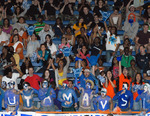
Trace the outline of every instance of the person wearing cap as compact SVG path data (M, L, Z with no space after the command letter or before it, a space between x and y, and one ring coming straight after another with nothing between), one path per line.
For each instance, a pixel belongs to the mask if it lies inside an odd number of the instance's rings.
M133 96L132 92L128 90L129 86L127 82L123 82L122 89L121 91L117 92L115 96L114 95L113 100L118 100L118 104L117 107L118 105L121 110L122 111L131 111L131 110L133 106Z
M61 91L58 92L58 99L61 103L62 109L62 111L75 111L75 108L77 108L77 101L78 101L75 91L71 88L68 87L69 82L66 80L64 80L63 83L63 88L59 90Z
M0 28L0 50L2 50L3 46L8 44L9 37L8 37L6 33L2 31L3 29L1 25Z
M93 90L94 86L94 82L90 80L87 79L86 82L86 88L85 89L77 83L77 78L75 78L75 85L79 90L80 92L81 90L80 102L79 111L91 111L92 105L92 103L91 103L93 99L93 95L98 92L98 85L96 89L97 90Z
M108 96L105 94L107 94L107 90L104 88L102 88L100 93L102 94L100 95L98 95L94 100L94 110L107 111L107 110L112 111L113 105L112 99ZM98 109L97 106L97 102L98 104Z
M13 80L8 83L9 88L5 91L4 100L4 105L7 112L11 111L12 113L10 114L15 115L16 115L16 113L19 107L19 93L15 88L14 90L15 84L15 80L14 82Z
M86 88L85 84L86 86L86 80L88 79L96 83L93 84L95 85L99 85L98 82L98 81L90 71L89 69L85 69L83 74L79 77L79 81L82 87L85 89Z

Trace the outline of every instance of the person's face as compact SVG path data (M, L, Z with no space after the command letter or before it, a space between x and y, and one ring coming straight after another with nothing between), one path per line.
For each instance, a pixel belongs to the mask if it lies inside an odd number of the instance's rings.
M79 44L82 44L83 43L83 39L81 38L79 38Z
M135 61L131 61L131 66L135 66Z
M141 78L141 76L142 75L138 74L136 76L136 81L140 82Z
M107 76L110 80L112 78L112 74L109 70L107 73Z
M68 87L71 88L73 87L73 85L71 81L69 81Z
M4 24L8 24L8 20L6 19L4 22Z
M84 19L82 17L79 21L79 23L83 23Z
M91 72L85 71L84 70L84 75L85 77L89 77L90 73Z
M134 12L135 8L132 6L130 9L131 12Z
M113 60L113 63L116 64L118 63L116 56Z
M128 73L128 70L125 68L123 69L123 73L126 77Z
M48 70L46 70L45 73L45 77L50 77L48 76L50 75ZM48 78L46 78L46 79L47 79Z
M95 38L95 43L99 43L101 41L97 38Z
M44 31L48 32L46 31L49 31L50 27L49 25L45 25L44 30Z
M8 50L3 47L2 52L3 53L4 53Z
M129 54L129 49L127 47L124 51L126 56L127 55Z
M57 19L56 22L59 26L60 23L60 19Z
M18 40L19 39L18 36L14 36L13 41L14 39L14 43L16 43Z
M71 29L69 28L67 28L66 32L69 33L71 33Z
M106 93L105 92L101 92L101 96L104 97L106 96Z
M56 63L58 63L60 59L60 58L57 57L56 59Z
M147 9L148 15L150 12L150 8Z
M25 63L27 65L29 65L29 62L26 58Z
M95 17L94 15L94 20L95 22L99 21L99 19L97 15Z
M46 47L45 49L45 45L42 45L41 48L42 51L45 51Z
M18 34L18 30L14 30L14 34Z
M83 28L80 29L81 33L85 33L85 29Z
M29 68L29 76L31 74L32 75L34 71L33 68Z
M8 73L7 77L11 78L12 76L12 72L8 72Z
M31 39L32 41L36 40L36 35L34 34L32 34Z
M147 32L149 27L146 25L143 27L143 29L146 33Z
M118 14L118 10L114 10L114 14L117 15Z
M140 53L145 53L145 49L142 45L140 48Z
M62 41L63 44L67 44L65 43L67 42L65 38L63 38Z
M103 62L100 58L98 62L99 66L102 66Z
M22 18L20 18L19 21L19 23L23 24L24 23L24 19Z
M19 13L20 12L20 8L18 7L17 6L16 12Z
M49 3L52 4L53 2L53 0L49 0Z
M46 36L46 42L49 43L51 38L48 37L50 36Z
M125 40L125 42L124 42L126 45L129 44L129 40Z
M83 46L82 49L82 50L84 54L87 50L85 46Z
M104 3L100 0L98 3L99 6L102 6L103 4Z
M83 10L84 14L88 14L88 8L86 7L85 6Z
M59 66L62 67L63 67L64 64L62 60L59 61Z
M43 21L41 17L39 19L38 17L38 22L42 23L42 21Z
M111 33L114 34L115 34L115 28L113 26L111 29Z

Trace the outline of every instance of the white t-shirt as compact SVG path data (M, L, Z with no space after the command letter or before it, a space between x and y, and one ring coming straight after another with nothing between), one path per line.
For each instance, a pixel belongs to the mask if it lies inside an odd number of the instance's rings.
M115 51L115 50L117 46L117 44L120 44L120 37L118 36L113 35L115 34L111 35L110 34L109 30L106 34L107 34L106 43L106 50L110 50Z
M4 41L7 41L9 38L6 33L2 31L2 33L0 35L0 43Z
M57 48L55 44L53 42L51 46L47 45L51 52L51 56L54 52L57 52ZM55 56L52 56L52 58L55 58Z
M5 81L7 85L7 88L9 88L8 84L10 81L14 81L15 83L15 88L14 89L18 90L17 82L17 78L21 75L18 73L12 73L12 78L8 78L7 76L3 76L2 81Z
M124 48L122 44L120 47L119 45L119 50L124 50ZM130 45L130 49L133 49L132 45L131 47Z

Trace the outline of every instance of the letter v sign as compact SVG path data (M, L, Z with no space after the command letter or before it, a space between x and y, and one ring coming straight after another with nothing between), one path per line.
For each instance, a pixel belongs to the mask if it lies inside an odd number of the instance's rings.
M107 103L107 101L106 99L104 105L102 101L100 101L100 102L102 106L103 110L104 109Z

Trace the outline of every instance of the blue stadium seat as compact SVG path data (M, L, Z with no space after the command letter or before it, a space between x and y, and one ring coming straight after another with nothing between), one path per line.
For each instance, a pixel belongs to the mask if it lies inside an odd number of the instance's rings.
M53 25L54 25L56 21L42 21L45 22L46 24Z
M36 23L38 21L34 20L26 20L26 22L29 26L29 24L32 25Z
M107 1L108 6L109 5L113 5L114 3L114 1Z
M79 13L76 9L73 14L75 15L79 15Z
M103 65L103 66L107 67L111 67L112 64L108 62L104 62Z
M39 76L40 77L42 77L43 73L33 73Z

